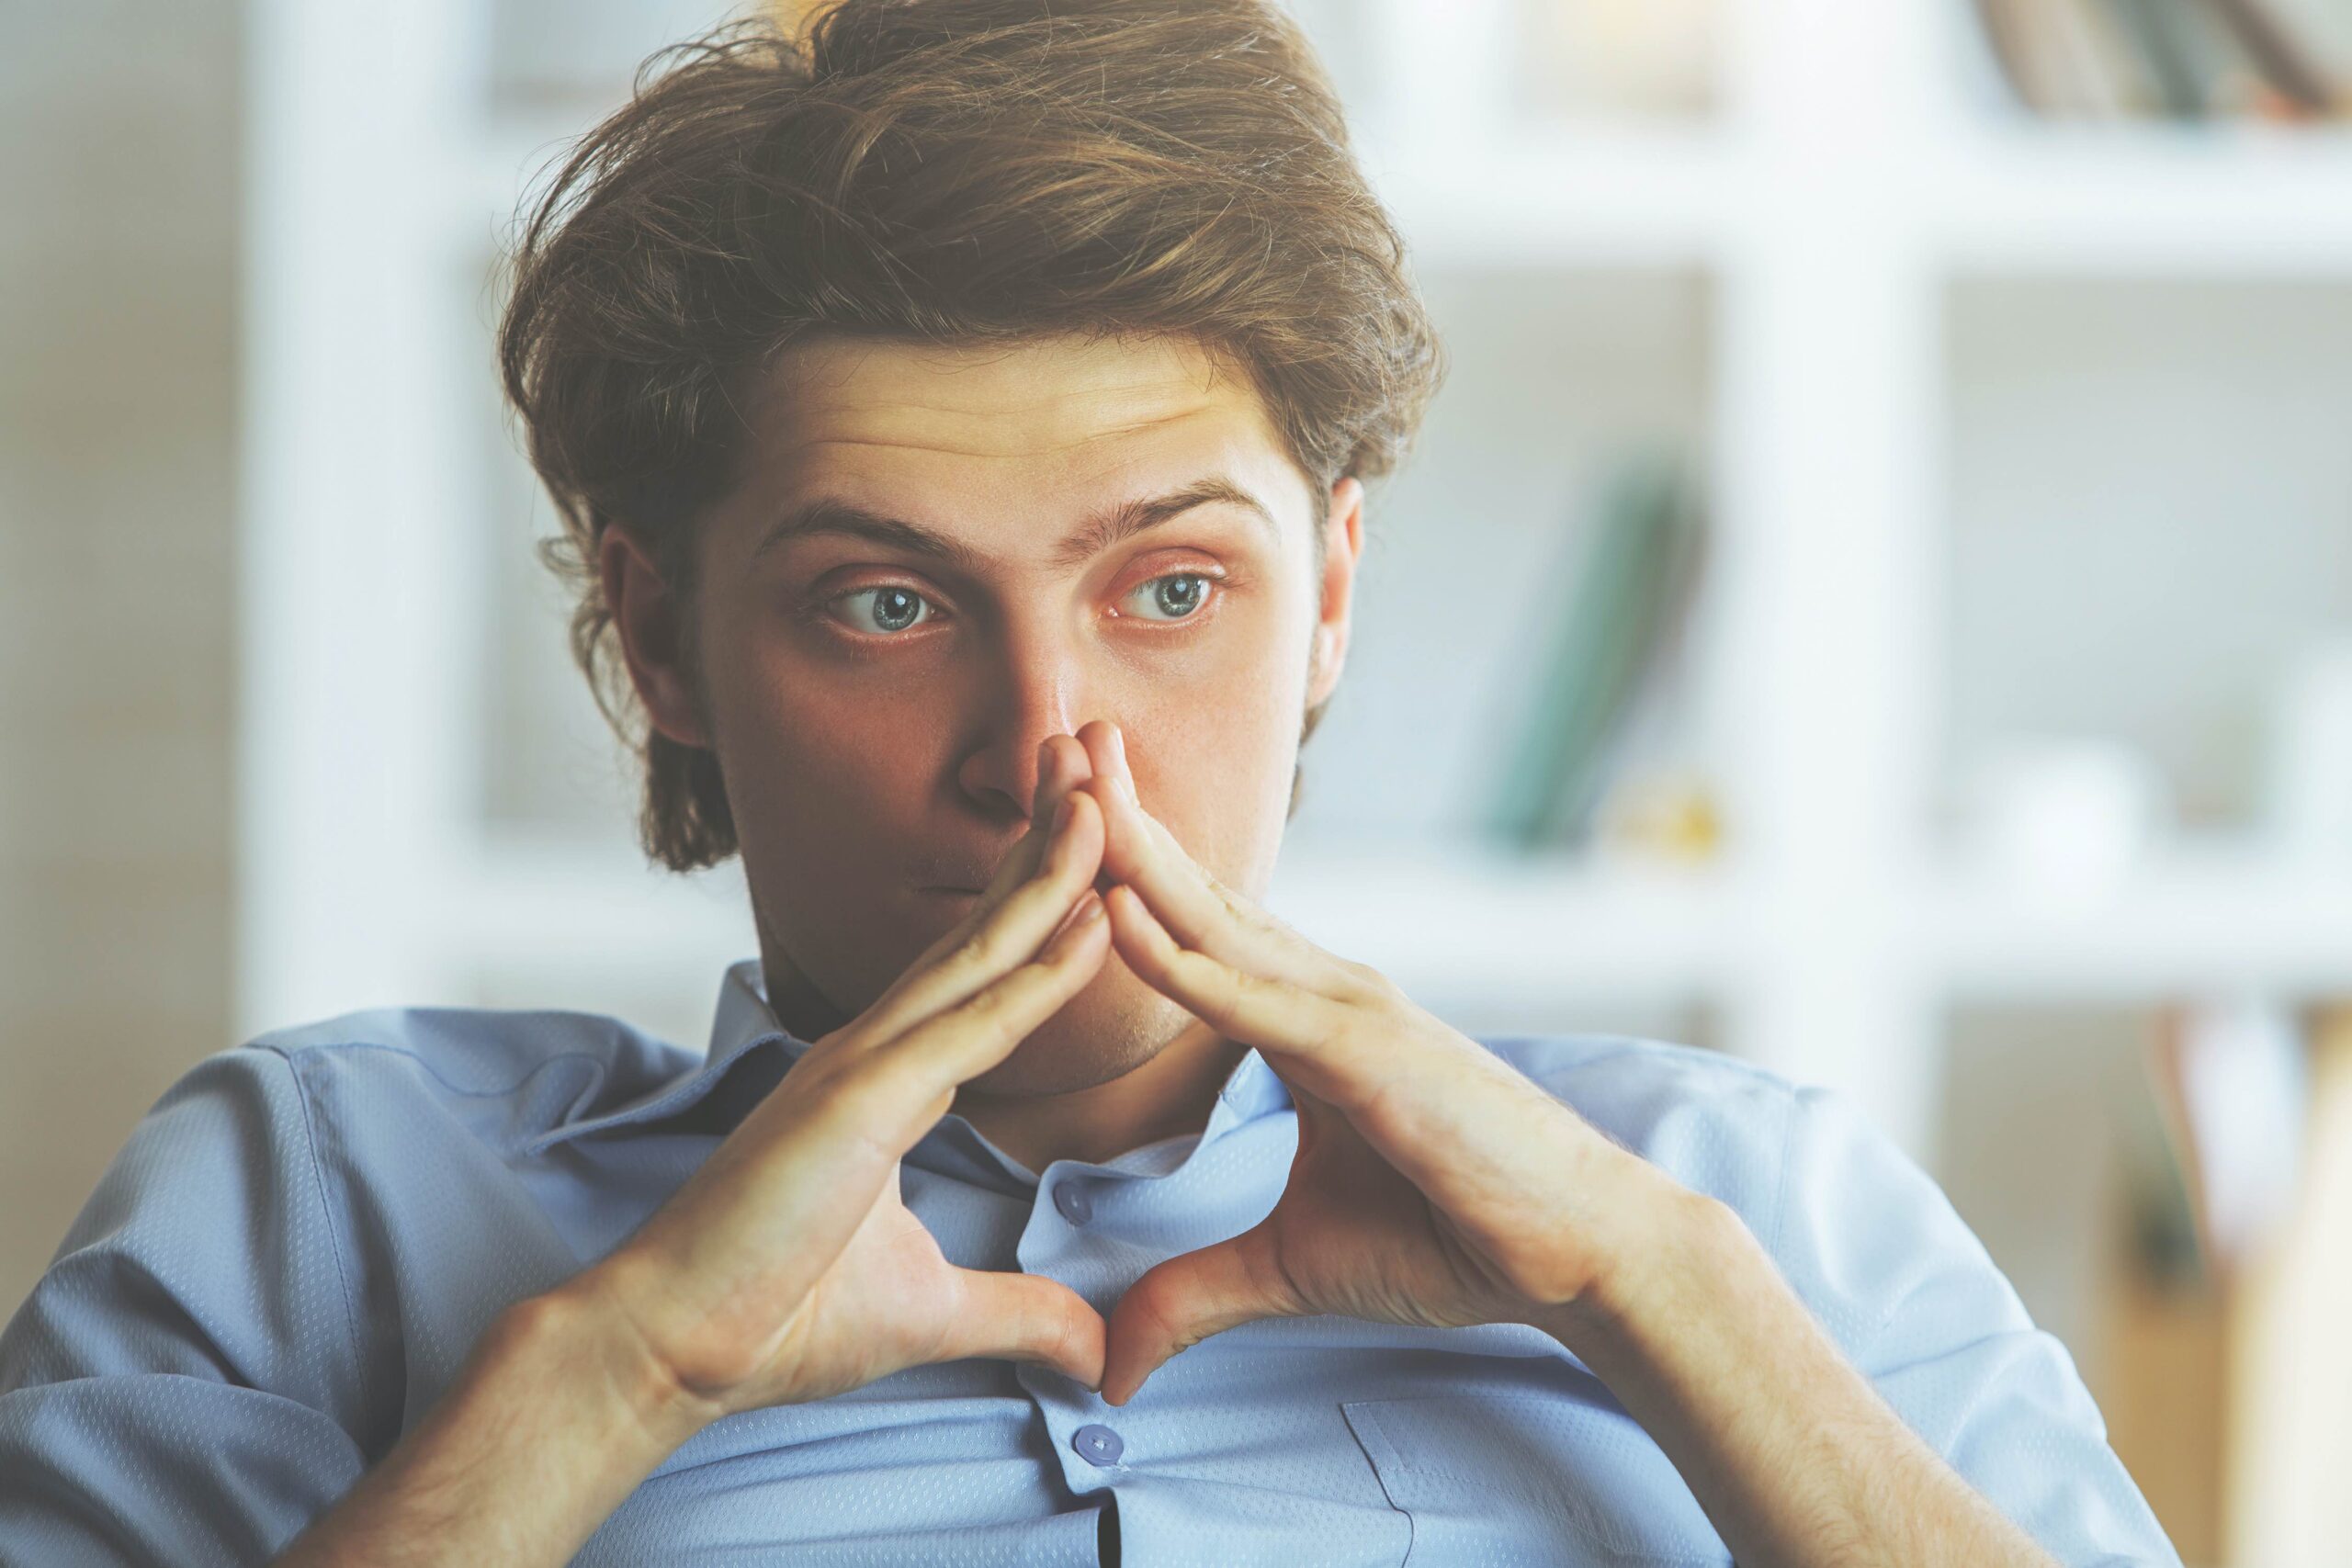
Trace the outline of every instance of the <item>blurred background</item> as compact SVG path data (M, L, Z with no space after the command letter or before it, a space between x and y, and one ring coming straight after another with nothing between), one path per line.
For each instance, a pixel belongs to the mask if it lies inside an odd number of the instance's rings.
M1453 364L1416 457L1374 492L1349 679L1306 753L1306 790L1272 897L1277 910L1474 1033L1625 1031L1725 1050L1848 1091L1933 1172L2101 1399L2115 1442L2192 1566L2341 1563L2352 1503L2352 0L1295 0L1350 106L1366 164L1405 229ZM643 57L730 14L713 0L433 0L369 8L285 0L88 0L0 17L0 1304L13 1312L133 1122L196 1060L266 1028L364 1006L421 1002L613 1011L699 1052L722 965L756 952L733 867L684 880L649 871L633 845L633 784L564 650L561 597L530 554L554 520L502 416L490 348L499 252L526 186L627 92Z

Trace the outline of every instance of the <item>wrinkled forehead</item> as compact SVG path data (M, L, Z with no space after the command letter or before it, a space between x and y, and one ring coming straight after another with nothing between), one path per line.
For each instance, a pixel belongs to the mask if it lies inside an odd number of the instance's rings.
M954 345L827 335L797 342L779 352L769 368L763 434L790 445L808 446L845 439L930 443L978 455L1021 456L1061 451L1163 423L1208 414L1246 415L1259 412L1253 391L1234 369L1189 339L1045 337L1006 344Z
M1189 339L1050 336L1007 344L950 345L828 334L789 344L774 358L751 416L754 437L749 473L772 503L811 492L950 485L967 502L1096 497L1103 490L1182 478L1184 469L1250 471L1271 504L1293 507L1305 493L1254 387L1238 365Z

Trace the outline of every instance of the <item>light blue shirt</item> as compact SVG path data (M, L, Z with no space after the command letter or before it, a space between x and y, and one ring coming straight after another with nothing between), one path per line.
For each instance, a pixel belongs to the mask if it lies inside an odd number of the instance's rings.
M363 1011L265 1035L198 1062L138 1123L0 1341L0 1561L14 1568L263 1563L335 1502L436 1402L492 1317L607 1253L674 1190L807 1048L775 1024L752 959L726 971L707 1057L589 1013L411 1008ZM1574 1355L1528 1326L1415 1329L1324 1315L1246 1325L1179 1354L1123 1409L1055 1371L989 1359L912 1368L832 1399L731 1415L696 1434L645 1479L573 1559L578 1564L1068 1565L1402 1564L1728 1563L1728 1554L1674 1466ZM2034 1324L1936 1185L1838 1099L1712 1053L1617 1037L1541 1037L1481 1041L1628 1147L1738 1212L1841 1347L1914 1428L2065 1563L2179 1562L2120 1464L2066 1350ZM903 1195L954 1263L1052 1276L1105 1312L1148 1265L1248 1229L1280 1196L1297 1138L1288 1091L1253 1050L1226 1082L1204 1129L1096 1165L1060 1159L1032 1174L951 1113L906 1156Z

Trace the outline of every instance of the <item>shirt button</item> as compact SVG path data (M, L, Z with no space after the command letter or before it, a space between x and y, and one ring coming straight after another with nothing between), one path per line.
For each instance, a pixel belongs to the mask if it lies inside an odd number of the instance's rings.
M1073 1225L1085 1225L1092 1218L1092 1206L1091 1199L1081 1186L1070 1181L1063 1181L1056 1186L1053 1195L1055 1204L1065 1219Z
M1112 1427L1098 1424L1090 1424L1080 1427L1073 1434L1072 1446L1080 1455L1098 1467L1107 1467L1117 1463L1124 1447L1122 1438Z

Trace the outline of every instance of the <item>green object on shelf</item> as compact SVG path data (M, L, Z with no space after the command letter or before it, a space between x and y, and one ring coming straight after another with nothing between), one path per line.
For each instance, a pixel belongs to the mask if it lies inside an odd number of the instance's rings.
M1702 527L1687 467L1674 449L1656 446L1630 456L1609 476L1590 528L1575 533L1559 577L1569 584L1567 608L1555 619L1540 617L1538 635L1548 632L1532 699L1507 738L1513 743L1485 820L1492 836L1522 851L1582 836L1606 780L1611 746L1670 631L1693 578Z
M2142 1278L2168 1290L2201 1288L2209 1282L2210 1269L2199 1243L2188 1176L2153 1093L2143 1091L2127 1098L2120 1108L2121 1128L2119 1139L2125 1214L2129 1224L2130 1258Z
M2189 12L2194 0L2108 0L2109 6L2136 50L2157 93L2165 114L2177 119L2201 118L2207 111L2204 74L2208 64L2198 53L2199 41L2190 34L2198 18Z

